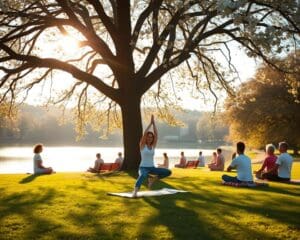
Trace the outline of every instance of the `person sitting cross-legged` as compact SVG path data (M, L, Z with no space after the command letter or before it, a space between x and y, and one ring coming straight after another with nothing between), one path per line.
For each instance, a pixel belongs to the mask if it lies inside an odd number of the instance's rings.
M263 178L266 179L273 181L281 181L285 182L286 181L290 181L291 175L291 171L292 167L293 159L287 152L288 148L288 144L285 142L280 142L279 145L279 150L280 154L275 163L275 166L271 169L262 175Z
M275 146L272 144L267 144L266 147L266 156L263 163L261 167L258 171L254 172L256 176L256 178L261 179L266 179L273 178L275 174L276 176L277 174L277 172L275 168L277 157L274 153L275 151Z
M224 169L225 160L223 155L222 153L222 149L220 148L217 149L217 154L215 163L209 164L208 166L211 171L223 171Z
M244 154L245 148L245 144L242 142L238 142L236 146L236 148L238 156L234 158L229 166L228 165L227 171L229 172L233 169L237 169L237 176L233 177L225 174L221 177L224 182L240 183L244 183L248 184L249 183L253 183L252 170L251 161L249 157L245 155Z
M98 173L100 169L101 164L104 164L104 160L101 158L101 154L99 153L96 154L96 159L94 165L94 167L88 167L90 168L86 171L93 173Z
M180 161L179 163L174 165L174 167L179 168L185 168L187 161L185 155L184 157L184 152L182 152L181 151L180 156L181 154Z

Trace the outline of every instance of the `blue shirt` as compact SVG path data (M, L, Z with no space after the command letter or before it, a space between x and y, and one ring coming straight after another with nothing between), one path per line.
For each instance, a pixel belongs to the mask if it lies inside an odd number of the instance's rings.
M237 170L237 179L241 181L253 181L251 161L249 157L243 154L242 154L237 157L233 159L230 165L232 168L236 168Z
M146 144L143 149L141 151L141 160L140 167L154 167L154 150L153 146L151 149L149 149Z

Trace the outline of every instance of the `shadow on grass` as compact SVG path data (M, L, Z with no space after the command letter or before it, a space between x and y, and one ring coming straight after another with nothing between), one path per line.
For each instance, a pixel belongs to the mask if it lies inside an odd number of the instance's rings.
M21 184L25 184L33 181L38 177L42 175L43 174L32 174L24 178L20 181L18 182Z
M226 212L221 212L216 211L215 204L224 204L217 194L209 194L204 192L200 194L190 193L183 193L167 196L148 198L144 198L144 201L157 210L157 214L153 214L153 216L149 218L139 230L141 239L150 239L155 228L163 227L168 229L171 235L166 237L164 238L181 239L236 239L231 232L224 229L224 224L219 224L219 222L226 222L225 215L226 217ZM250 234L249 236L256 236L256 238L261 239L272 238L266 233L254 230L241 225L236 227L241 228L240 233L244 237ZM161 187L175 188L165 183L161 183ZM239 207L234 205L230 207L238 208ZM204 198L203 194L207 194Z
M7 239L30 239L34 236L39 238L43 236L45 232L49 231L60 226L52 222L47 219L47 214L43 215L43 214L36 215L36 211L43 211L43 208L47 213L47 209L45 206L51 205L52 200L58 195L55 189L49 188L40 188L39 193L27 192L8 194L3 193L2 197L0 199L0 203L1 209L0 213L1 231L3 234L3 231L7 233ZM22 232L21 237L20 236L20 231Z

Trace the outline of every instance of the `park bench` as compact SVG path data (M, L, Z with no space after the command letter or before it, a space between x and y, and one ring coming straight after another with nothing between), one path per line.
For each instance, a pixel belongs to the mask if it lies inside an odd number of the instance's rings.
M191 160L187 161L185 168L197 168L200 161L198 160Z
M100 165L99 172L102 173L100 172L105 172L116 171L120 169L120 167L121 167L119 163L104 163Z

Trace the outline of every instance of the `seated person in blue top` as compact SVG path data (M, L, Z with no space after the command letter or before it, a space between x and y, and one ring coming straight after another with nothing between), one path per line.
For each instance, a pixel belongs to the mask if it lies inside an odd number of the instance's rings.
M43 166L43 164L42 159L40 154L43 150L43 146L42 144L38 144L36 145L35 145L33 150L34 154L33 160L34 166L34 174L49 174L54 173L53 169L51 167L47 167Z
M139 190L143 182L148 176L150 174L156 175L153 177L148 178L148 186L150 189L152 185L157 179L161 179L170 175L171 175L171 171L169 169L163 168L156 168L154 164L154 153L158 138L158 134L153 114L151 117L151 121L149 125L146 129L140 141L141 162L139 166L139 175L137 181L136 181L132 197L136 197ZM152 125L153 129L153 132L149 131Z
M280 142L279 145L279 150L280 154L277 159L273 168L269 170L264 174L266 179L273 181L290 181L291 177L291 171L292 167L293 159L287 152L288 148L288 144L285 142Z
M238 142L236 146L236 148L238 156L234 155L233 154L234 157L230 165L228 166L227 171L229 172L233 169L237 169L237 176L235 177L230 176L225 174L221 177L224 182L243 183L253 183L252 169L251 162L250 158L248 156L244 155L245 148L245 144L242 142Z

